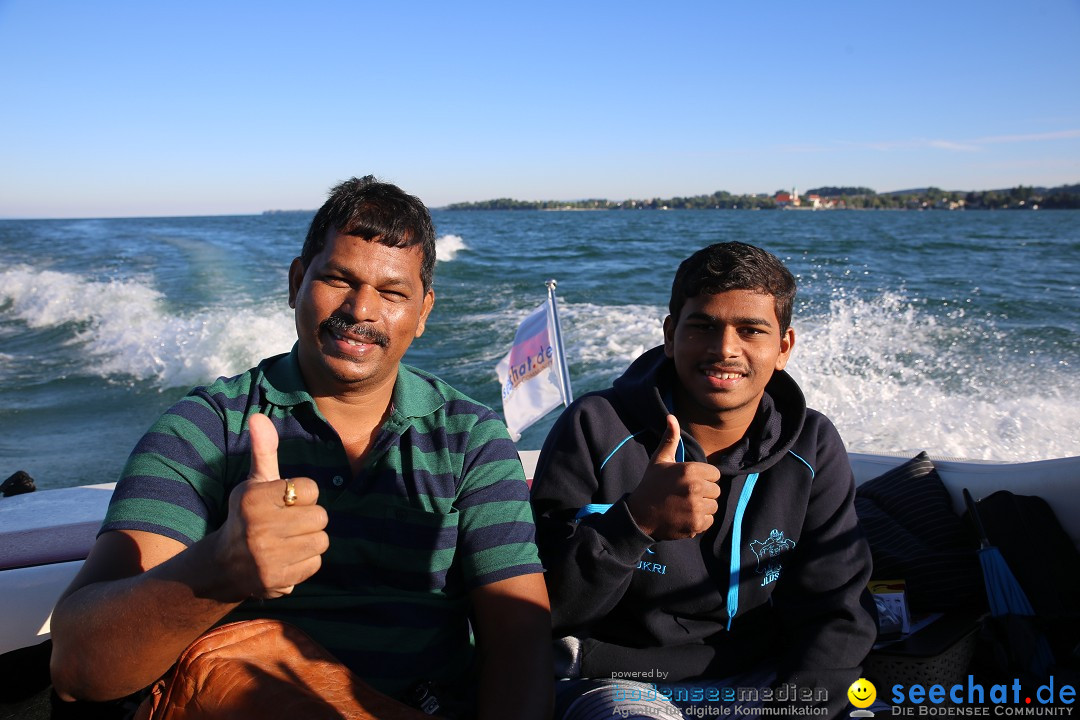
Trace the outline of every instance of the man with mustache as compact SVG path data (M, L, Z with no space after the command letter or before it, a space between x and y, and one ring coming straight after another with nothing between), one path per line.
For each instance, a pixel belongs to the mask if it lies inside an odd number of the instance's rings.
M853 477L841 439L826 417L807 407L799 387L784 371L796 340L790 321L796 286L792 275L775 256L750 245L730 241L703 248L681 263L673 283L663 345L642 354L610 388L578 398L556 422L541 452L532 494L557 643L563 654L556 717L572 720L612 717L676 717L720 714L720 704L729 718L756 703L826 705L835 718L877 633L874 619L864 607L871 555L855 521Z
M163 676L185 648L213 625L236 620L273 617L299 626L370 685L395 698L433 692L443 713L455 707L479 717L543 718L550 710L550 614L536 548L527 486L515 448L497 415L434 377L400 362L411 342L422 334L434 301L435 234L428 211L418 199L369 176L340 184L312 220L302 252L289 269L289 297L299 338L290 353L269 358L242 375L197 388L163 415L134 449L118 485L96 545L53 613L53 681L59 698L104 701L129 695Z

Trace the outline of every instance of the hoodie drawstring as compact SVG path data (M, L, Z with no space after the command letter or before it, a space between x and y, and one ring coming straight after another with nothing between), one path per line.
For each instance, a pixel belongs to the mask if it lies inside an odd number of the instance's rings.
M728 617L727 630L731 631L733 621L738 609L739 585L739 579L741 568L741 534L743 518L759 474L753 473L748 475L739 498L732 524L732 541L731 548L729 586L727 597L727 611Z

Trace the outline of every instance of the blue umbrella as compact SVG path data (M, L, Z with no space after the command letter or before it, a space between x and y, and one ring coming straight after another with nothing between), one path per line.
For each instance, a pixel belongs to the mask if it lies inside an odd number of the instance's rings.
M975 524L980 544L978 556L983 573L985 586L991 614L995 617L1010 615L1034 616L1035 613L1025 593L998 548L991 545L973 499L969 491L964 487L963 493L969 512Z
M1015 577L998 548L991 545L974 501L969 491L964 487L963 496L978 533L980 545L978 556L983 573L986 592L991 615L996 618L1017 617L1032 617L1036 614L1022 587ZM1031 628L1027 642L1017 643L1029 646L1025 654L1029 654L1029 669L1039 677L1047 675L1054 664L1053 654L1045 637L1036 628Z

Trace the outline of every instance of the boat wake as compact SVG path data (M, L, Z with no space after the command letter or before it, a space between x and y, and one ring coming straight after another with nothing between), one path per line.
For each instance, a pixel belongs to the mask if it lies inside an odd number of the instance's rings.
M960 310L937 313L894 292L859 299L837 293L823 311L796 311L796 348L788 370L803 387L809 405L829 415L851 450L913 454L924 449L934 455L1009 461L1080 455L1080 436L1061 429L1080 426L1080 407L1069 399L1080 393L1080 380L1068 360L1010 339L989 320L972 321ZM58 377L103 378L110 382L145 383L160 390L187 387L244 371L265 357L288 351L295 339L291 312L281 298L241 299L240 304L213 304L179 312L147 279L97 280L67 273L17 266L0 271L0 337L5 345L0 360L0 385L46 383ZM662 342L663 306L562 303L560 309L575 395L606 387L642 352ZM453 381L468 393L496 405L494 362L509 346L522 313L508 310L471 317L466 313L454 319L452 332L473 335L473 343L461 345L454 366L468 371ZM458 236L439 237L443 259L466 247ZM441 367L424 367L440 375L451 371L437 354L425 361Z
M7 305L3 320L17 320L42 343L42 357L57 349L66 359L64 374L122 380L149 381L160 389L191 386L219 376L240 373L263 357L288 351L295 339L291 312L280 300L272 306L209 307L187 314L172 313L164 296L144 281L135 279L104 281L88 280L77 275L52 271L37 272L28 267L17 267L0 272L0 308ZM0 384L7 380L2 373L13 364L1 364ZM3 323L9 334L14 332L10 322Z
M1006 341L1006 334L987 321L973 323L958 309L941 318L897 293L885 293L869 300L836 295L824 313L795 317L796 345L788 370L804 390L809 405L831 417L851 450L915 454L924 449L933 455L987 460L1018 461L1080 455L1080 437L1060 430L1080 424L1080 408L1070 399L1080 393L1080 383L1067 362ZM586 304L560 305L575 394L608 386L640 352L663 342L661 323L667 309L657 306L608 307Z

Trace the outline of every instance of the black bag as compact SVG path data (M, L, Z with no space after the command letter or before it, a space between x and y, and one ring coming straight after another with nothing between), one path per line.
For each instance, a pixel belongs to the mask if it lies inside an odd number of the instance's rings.
M1080 553L1061 525L1048 503L1042 497L1017 495L1007 491L998 491L978 501L976 505L990 544L997 547L1022 587L1038 616L1053 617L1080 613Z
M998 491L976 503L977 511L990 544L997 547L1035 611L1035 617L1009 616L988 619L983 635L982 657L985 672L1025 679L1030 669L1025 666L1032 654L1027 646L1041 635L1049 642L1056 663L1053 672L1057 677L1072 676L1080 666L1080 554L1047 502L1041 497L1016 495L1008 491Z

